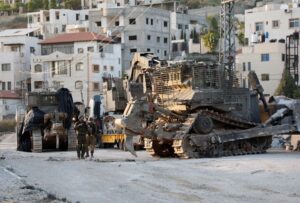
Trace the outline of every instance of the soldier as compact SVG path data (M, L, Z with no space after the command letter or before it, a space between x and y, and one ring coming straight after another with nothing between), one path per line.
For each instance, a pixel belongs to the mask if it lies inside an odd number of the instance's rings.
M83 116L80 116L78 121L75 124L74 130L75 129L76 131L78 144L77 142L77 153L78 159L84 159L84 155L86 150L86 135L88 132L88 127L85 121Z
M93 118L89 118L88 127L87 144L87 153L86 157L89 157L89 151L90 149L91 157L92 159L93 157L94 151L96 142L97 132L96 126L94 122Z

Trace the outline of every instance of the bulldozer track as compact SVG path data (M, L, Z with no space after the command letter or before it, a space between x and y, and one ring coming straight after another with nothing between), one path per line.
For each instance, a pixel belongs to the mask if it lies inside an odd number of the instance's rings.
M212 157L221 156L244 155L249 154L264 153L269 145L272 137L267 137L241 140L217 144L211 142L210 151L201 151L193 142L191 138L190 130L198 115L203 115L208 116L214 120L230 126L239 128L244 129L254 127L258 124L254 123L241 120L243 119L236 118L226 115L210 110L201 110L195 114L190 114L180 129L177 133L175 138L174 138L172 147L174 148L174 153L180 158L185 158L183 159L192 158L198 158L206 156ZM195 136L205 136L200 134L192 135ZM218 136L222 136L221 134Z

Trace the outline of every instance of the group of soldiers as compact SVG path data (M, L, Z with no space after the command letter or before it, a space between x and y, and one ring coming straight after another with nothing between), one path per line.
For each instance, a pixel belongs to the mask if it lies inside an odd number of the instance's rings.
M85 121L84 116L80 116L78 120L75 124L74 130L75 129L76 130L77 138L77 155L78 159L83 159L89 157L89 151L91 155L91 158L93 158L95 146L96 145L97 131L96 125L93 119L94 118L89 118L87 122Z

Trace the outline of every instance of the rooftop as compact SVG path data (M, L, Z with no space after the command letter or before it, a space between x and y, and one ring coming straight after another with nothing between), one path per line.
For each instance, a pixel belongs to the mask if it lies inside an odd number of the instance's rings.
M23 28L19 29L8 29L0 32L0 37L4 37L17 36L24 36L29 34L39 29L40 28Z
M97 41L105 43L112 43L114 42L112 38L107 37L103 35L99 35L95 33L91 32L80 32L76 33L71 33L61 34L56 36L52 38L50 38L40 42L40 44L50 44L69 43L77 42L92 41Z
M0 99L21 99L21 96L20 95L13 91L0 91Z

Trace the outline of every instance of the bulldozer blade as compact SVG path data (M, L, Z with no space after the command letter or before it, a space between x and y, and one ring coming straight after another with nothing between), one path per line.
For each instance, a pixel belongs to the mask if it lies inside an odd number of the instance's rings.
M126 135L125 142L125 146L128 151L134 156L137 157L137 155L134 149L133 140L133 136L130 136Z

